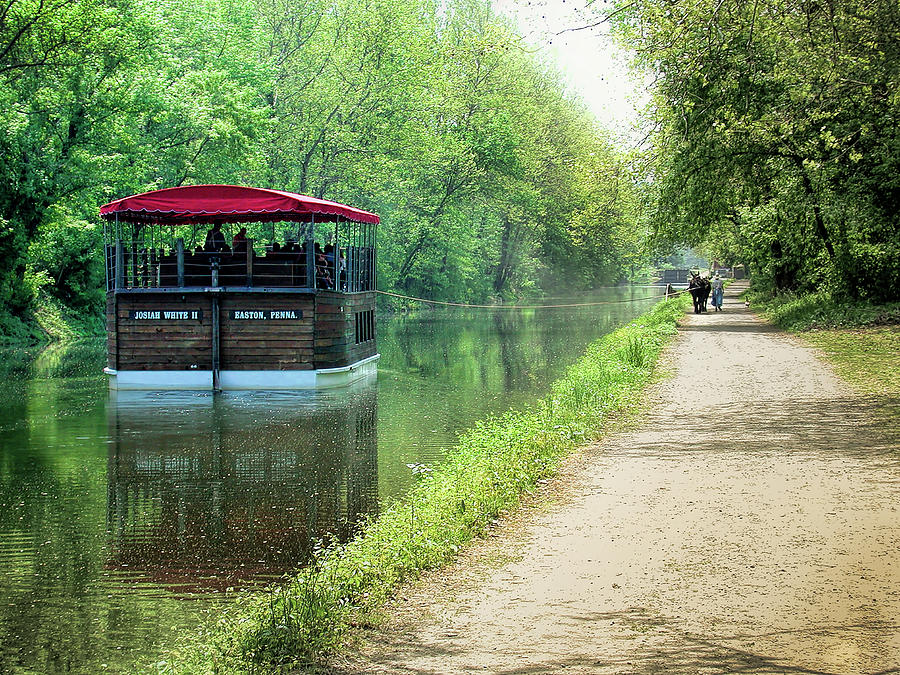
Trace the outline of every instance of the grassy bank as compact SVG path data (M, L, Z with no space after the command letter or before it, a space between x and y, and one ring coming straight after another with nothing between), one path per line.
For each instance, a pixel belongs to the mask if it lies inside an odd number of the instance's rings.
M874 327L900 324L900 303L874 304L841 300L825 292L802 295L784 294L773 297L751 291L747 294L754 310L760 312L775 325L790 331L802 331L820 329L838 329Z
M808 331L801 334L802 339L820 351L833 366L838 374L860 391L879 395L900 396L900 326L884 327L885 328L842 329Z
M785 295L774 298L751 294L752 306L775 325L799 334L802 339L821 352L834 367L838 374L859 390L873 394L888 395L900 395L900 303L880 304L853 303L838 301L825 292L800 296Z
M611 414L637 402L664 345L676 333L676 321L683 315L690 298L686 295L660 304L643 316L590 346L583 358L552 386L550 395L531 408L487 420L466 433L441 465L433 469L418 467L418 482L405 498L386 509L381 516L364 526L356 538L344 545L324 546L317 551L314 561L289 582L263 594L234 605L211 630L183 648L172 650L154 669L164 673L271 672L313 663L338 647L349 628L366 623L371 612L379 607L398 584L423 570L444 564L474 537L482 535L502 511L510 509L543 478L554 472L560 460L579 444L601 435Z
M14 347L62 342L103 335L104 327L104 317L98 312L82 316L65 306L62 302L46 293L40 292L35 305L27 317L15 316L4 309L0 309L0 345Z

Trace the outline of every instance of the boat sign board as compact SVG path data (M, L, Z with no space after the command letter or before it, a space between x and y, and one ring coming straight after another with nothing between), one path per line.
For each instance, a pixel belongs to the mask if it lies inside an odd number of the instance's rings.
M185 310L183 309L153 309L145 310L129 310L129 319L140 321L163 321L170 322L193 321L202 320L202 310L196 309Z
M296 309L262 310L244 310L232 310L229 314L230 319L234 320L261 321L286 321L300 320L304 317L302 310Z

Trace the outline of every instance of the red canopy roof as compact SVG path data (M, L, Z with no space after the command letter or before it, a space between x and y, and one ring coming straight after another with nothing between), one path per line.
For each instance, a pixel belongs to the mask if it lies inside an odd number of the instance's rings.
M123 198L104 205L99 209L102 218L133 223L153 223L166 225L250 222L309 222L314 216L316 221L333 221L342 218L357 222L377 224L380 218L375 214L338 203L283 191L259 188L227 185L197 185L162 189Z

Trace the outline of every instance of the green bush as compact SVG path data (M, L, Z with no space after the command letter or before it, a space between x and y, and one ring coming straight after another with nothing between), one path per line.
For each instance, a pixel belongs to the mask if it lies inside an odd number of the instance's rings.
M103 298L103 266L97 262L98 252L103 249L99 229L96 225L77 219L60 207L53 207L47 211L36 238L31 241L28 250L28 272L34 277L39 277L44 280L40 285L45 291L62 301L67 307L85 314L91 312L99 315Z
M767 294L758 292L748 294L754 308L759 309L764 316L778 326L788 330L797 331L830 328L846 328L896 324L900 322L900 303L873 304L860 301L840 300L830 293L822 291L817 293L801 294L780 294L773 297Z

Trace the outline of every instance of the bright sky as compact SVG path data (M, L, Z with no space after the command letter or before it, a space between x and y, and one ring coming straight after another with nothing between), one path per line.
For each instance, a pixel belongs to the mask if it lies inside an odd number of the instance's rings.
M613 43L606 24L583 30L565 30L597 23L598 18L592 7L587 8L588 0L494 0L494 7L499 12L516 19L522 34L528 42L545 53L556 62L568 81L573 91L579 95L604 126L621 138L636 138L632 128L638 118L637 112L647 101L646 85L629 74L627 54ZM607 9L613 3L596 0L592 5Z

